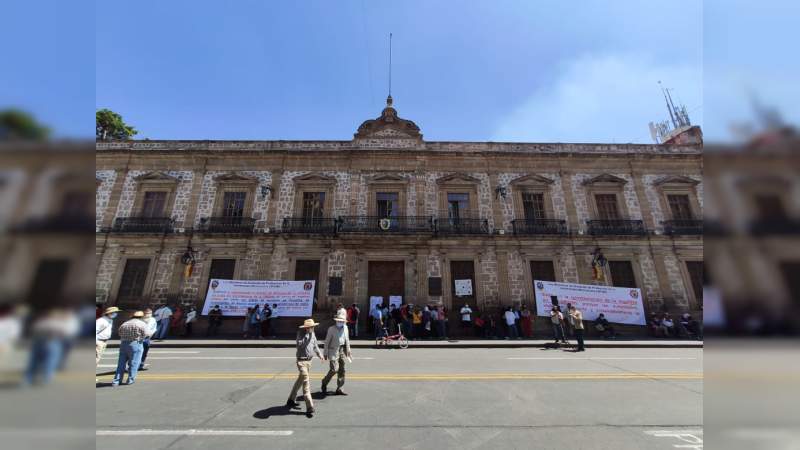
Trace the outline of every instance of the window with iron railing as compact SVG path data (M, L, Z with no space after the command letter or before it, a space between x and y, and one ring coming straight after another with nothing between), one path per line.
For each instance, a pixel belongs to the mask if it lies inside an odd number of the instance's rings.
M468 216L469 206L469 193L447 193L448 211L448 218L455 219Z
M384 218L397 217L399 214L399 194L395 192L390 193L382 192L378 192L376 195L376 211L378 216Z
M325 192L303 192L302 217L306 219L315 219L322 218L324 214L325 200Z
M245 192L225 192L223 196L223 205L222 216L227 218L242 217L244 216L245 204L247 193Z
M163 217L166 202L167 192L159 191L150 191L144 193L144 196L142 205L141 216L150 218Z
M545 219L546 217L544 201L544 194L538 193L524 192L522 195L524 218L529 221L540 219Z
M617 194L596 194L595 197L598 215L598 219L603 220L616 220L621 218L618 209Z
M632 265L630 261L609 261L608 264L609 270L611 274L611 281L613 286L618 287L636 288L637 286Z
M672 215L673 220L689 220L693 219L688 195L668 195L667 198Z

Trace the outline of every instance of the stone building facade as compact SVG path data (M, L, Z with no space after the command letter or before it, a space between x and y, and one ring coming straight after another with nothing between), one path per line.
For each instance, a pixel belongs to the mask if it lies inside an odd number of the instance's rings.
M415 123L398 117L390 98L380 117L364 122L350 141L153 141L97 142L96 147L96 301L126 307L169 301L202 305L210 274L225 274L237 279L318 279L317 313L324 317L337 302L358 303L364 311L371 295L400 295L414 304L443 303L453 311L467 301L486 311L517 303L533 304L533 278L582 283L632 284L642 289L646 311L701 311L702 293L696 289L697 268L702 266L702 145L566 144L552 143L426 142ZM598 247L609 261L604 281L592 280L591 255ZM453 279L472 279L473 296L461 298L454 296ZM188 279L181 258L190 247L196 262Z

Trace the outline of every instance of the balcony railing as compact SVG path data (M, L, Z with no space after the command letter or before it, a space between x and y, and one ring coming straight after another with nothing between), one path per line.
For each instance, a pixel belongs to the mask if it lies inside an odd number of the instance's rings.
M566 220L552 219L535 219L533 220L521 219L512 220L513 233L516 235L561 235L567 234Z
M642 220L587 220L588 232L591 235L645 235L647 233Z
M675 220L671 220L663 221L664 233L668 235L703 235L703 220L685 219L677 219Z
M200 226L200 231L211 233L225 233L248 234L253 232L255 223L255 219L248 217L212 217L201 219Z
M353 232L370 233L432 233L434 230L433 218L429 216L401 216L393 217L369 216L340 216L338 224L338 231L345 233Z
M320 234L336 234L337 224L336 219L330 218L314 218L292 217L288 217L283 220L282 232L287 233Z
M439 218L434 220L436 233L443 234L489 234L488 220L480 218L477 212L461 211L457 214L452 214L448 211L444 211L439 213Z
M173 231L173 219L165 217L123 217L115 219L112 229L113 232L148 233L167 233Z
M773 219L760 219L755 221L750 224L750 231L752 235L757 236L782 235L795 235L800 234L800 221L789 218L777 218Z

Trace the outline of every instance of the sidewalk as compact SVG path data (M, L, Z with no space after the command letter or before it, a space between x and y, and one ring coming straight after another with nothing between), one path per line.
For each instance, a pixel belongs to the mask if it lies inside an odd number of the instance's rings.
M251 339L247 340L239 338L219 339L197 339L169 338L162 341L153 341L152 347L167 348L295 348L295 341L291 339ZM418 348L542 348L553 345L552 340L537 340L533 339L511 340L478 340L472 339L454 340L429 340L409 341L409 349ZM689 340L661 340L657 339L647 340L591 340L587 339L584 344L588 348L703 348L703 341ZM375 348L375 343L373 339L353 339L350 347L361 348ZM108 348L115 348L119 346L119 340L109 340ZM320 342L320 348L325 344ZM570 343L575 344L574 338Z

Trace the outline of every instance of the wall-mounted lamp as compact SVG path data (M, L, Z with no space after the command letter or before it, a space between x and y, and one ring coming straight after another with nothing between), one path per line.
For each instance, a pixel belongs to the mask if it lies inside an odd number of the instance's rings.
M262 197L262 198L266 198L268 194L271 198L273 198L272 193L272 187L267 185L262 185L260 188L260 193Z
M497 186L495 190L496 198L501 197L506 200L507 194L507 190L506 186Z

